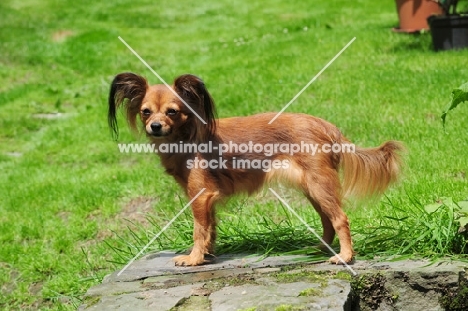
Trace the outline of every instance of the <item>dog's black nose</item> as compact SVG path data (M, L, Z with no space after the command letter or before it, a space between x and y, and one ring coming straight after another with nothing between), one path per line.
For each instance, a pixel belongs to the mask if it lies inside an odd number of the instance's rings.
M158 132L160 131L162 127L161 123L157 122L153 122L151 125L151 128L153 132Z

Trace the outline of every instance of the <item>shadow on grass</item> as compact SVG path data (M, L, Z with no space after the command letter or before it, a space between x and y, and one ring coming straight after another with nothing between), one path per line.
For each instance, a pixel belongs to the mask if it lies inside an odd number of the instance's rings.
M417 32L415 33L398 33L398 35L403 37L401 42L394 44L391 50L395 52L420 51L423 52L434 52L432 45L432 40L430 32Z

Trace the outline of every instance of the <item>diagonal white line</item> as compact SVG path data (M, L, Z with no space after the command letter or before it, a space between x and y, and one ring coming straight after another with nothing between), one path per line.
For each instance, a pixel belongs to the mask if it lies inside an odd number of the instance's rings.
M191 204L196 199L206 190L206 188L202 188L196 196L192 198L192 200L184 206L182 210L181 210L162 228L160 232L153 237L140 251L138 254L133 257L125 267L121 269L117 275L118 276L120 276L145 250L166 230L168 229L168 228Z
M127 44L125 40L119 36L118 39L136 56L153 74L166 86L167 86L170 91L174 93L174 95L178 97L201 122L206 125L207 123L204 119L197 114L186 102L186 101L179 96L168 83L166 83L164 79L155 71L154 71L148 63L141 57L139 55L131 46Z
M270 120L268 124L270 124L274 122L295 100L317 79L334 61L353 43L356 38L355 36L345 47L343 47L339 53L335 55L335 57L331 59L319 73L314 77L302 88L300 92L298 92L290 102L286 104L280 112L278 112L274 118Z
M307 229L313 233L321 242L321 243L329 249L351 272L352 274L356 276L357 272L350 267L330 246L330 245L323 240L316 232L314 229L309 226L305 220L298 215L287 203L284 199L277 194L272 188L269 188L270 191L288 208L292 214L293 214L305 225Z

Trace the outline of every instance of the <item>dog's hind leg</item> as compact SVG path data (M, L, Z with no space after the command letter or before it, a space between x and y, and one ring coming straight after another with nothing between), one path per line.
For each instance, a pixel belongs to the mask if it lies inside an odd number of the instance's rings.
M206 190L192 203L192 210L194 218L194 229L193 233L194 245L189 255L184 255L178 256L173 259L175 261L175 265L182 266L197 266L211 261L204 257L206 256L211 258L214 251L214 244L216 237L216 224L214 204L218 197L218 193Z
M330 262L337 264L343 264L343 261L347 263L351 262L353 257L353 251L348 218L341 208L341 187L338 173L335 169L321 167L318 173L311 174L307 174L304 179L304 184L302 185L307 197L311 202L319 214L323 225L323 239L325 243L330 244L333 240L335 231L339 239L340 247L340 253L330 258Z
M320 204L311 197L310 197L308 193L306 193L306 198L310 201L314 208L320 216L323 230L322 238L323 242L321 243L320 248L321 249L325 251L329 251L327 247L323 244L325 243L329 245L332 243L335 236L335 231L331 222L327 215L322 211Z

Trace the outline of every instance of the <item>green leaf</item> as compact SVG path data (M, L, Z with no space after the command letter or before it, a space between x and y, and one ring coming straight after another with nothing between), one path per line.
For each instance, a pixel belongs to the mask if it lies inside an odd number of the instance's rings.
M468 217L461 217L457 220L460 224L460 226L458 230L458 233L462 233L467 231L468 227Z
M460 217L458 221L459 221L461 227L466 227L466 226L468 223L468 217Z
M453 213L458 207L453 201L452 197L441 197L440 199L445 206L449 208L449 210Z
M459 206L459 211L463 213L466 213L468 216L468 201L464 200L465 201L461 201L456 204Z
M425 206L424 207L425 211L429 214L431 214L438 210L443 204L441 203L432 203L434 204L429 204Z
M468 83L465 83L458 88L453 90L452 93L452 99L450 103L448 108L445 110L441 116L442 121L444 128L445 126L445 121L447 113L455 108L461 103L467 101L468 101Z

